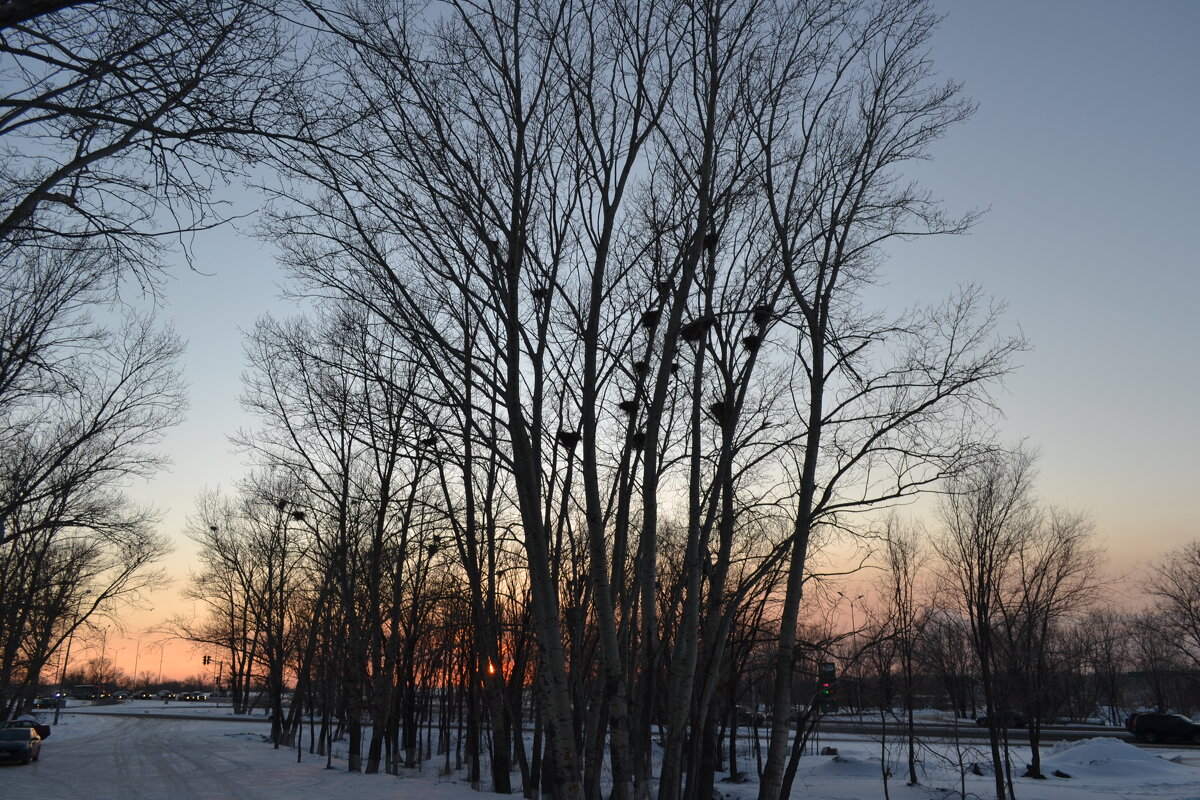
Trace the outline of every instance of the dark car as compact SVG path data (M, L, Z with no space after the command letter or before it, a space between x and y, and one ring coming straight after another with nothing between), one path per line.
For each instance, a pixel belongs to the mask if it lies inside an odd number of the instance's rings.
M23 727L7 727L0 729L0 759L16 760L26 764L39 759L40 754L41 738L33 728Z
M39 738L44 739L49 737L51 733L51 729L49 725L39 723L32 719L26 718L15 719L0 724L0 730L14 728L32 729L38 734Z
M998 712L996 715L996 728L1027 728L1028 722L1024 716L1017 712L1009 711L1007 712ZM990 717L986 715L982 715L975 720L976 724L982 727L989 727L991 723Z
M58 698L49 696L36 697L33 703L33 708L38 709L52 709L56 707Z
M770 719L769 715L761 711L752 710L744 706L737 706L737 717L740 724L749 725L761 726L768 723Z
M1200 725L1181 714L1155 713L1140 713L1131 716L1125 725L1137 739L1151 743L1170 740L1200 743Z

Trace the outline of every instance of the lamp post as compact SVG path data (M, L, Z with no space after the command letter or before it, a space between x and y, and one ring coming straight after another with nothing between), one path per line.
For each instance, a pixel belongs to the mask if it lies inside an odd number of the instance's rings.
M838 590L838 595L849 602L850 612L851 633L852 665L854 669L855 706L861 717L861 670L859 666L859 654L857 650L857 630L854 613L854 603L863 599L865 595L850 596Z
M271 738L275 749L279 749L281 740L287 732L282 707L282 697L284 685L284 667L280 655L285 633L287 582L287 560L289 541L289 521L304 522L307 514L294 502L281 497L273 504L278 513L279 535L281 539L279 561L274 585L268 583L268 590L275 613L275 619L267 619L267 641L275 640L271 645L270 659L267 674L267 684L271 706ZM271 567L268 567L267 581L272 581ZM356 762L352 756L351 769L357 769ZM299 761L300 755L299 748L296 755Z
M66 675L69 663L70 652L73 641L74 633L78 625L82 603L85 597L91 594L91 590L84 590L79 596L69 631L66 650L64 655L62 668L60 678L60 688L65 689L65 683Z
M97 663L96 678L93 682L98 684L97 689L98 694L105 692L105 685L108 672L106 659L107 643L107 633L112 625L105 625L102 631L102 644L100 657Z

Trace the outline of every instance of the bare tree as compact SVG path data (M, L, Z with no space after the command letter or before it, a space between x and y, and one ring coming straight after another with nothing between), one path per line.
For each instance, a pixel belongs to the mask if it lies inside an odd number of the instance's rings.
M1011 453L997 453L951 479L940 508L944 533L934 543L944 567L946 582L953 587L953 598L970 624L971 640L978 662L980 680L986 710L997 797L1003 800L1011 787L1011 769L1007 747L1000 744L1005 729L1001 716L1012 710L1012 700L1002 672L997 631L1004 611L1004 591L1018 563L1018 558L1036 530L1037 522L1032 490L1034 456L1019 449Z
M1127 675L1130 663L1129 620L1128 615L1109 608L1092 611L1078 626L1087 644L1087 657L1102 705L1107 707L1109 722L1114 725L1122 724L1129 703Z
M164 461L153 449L167 428L178 422L186 405L174 366L182 345L170 331L158 331L147 318L127 315L108 328L93 322L88 311L103 290L104 270L95 268L86 249L25 262L0 276L0 491L0 543L43 528L70 524L72 503L120 485L128 478L150 476ZM36 514L18 521L22 507L47 508L55 502L67 505L39 521Z
M782 319L798 334L795 356L804 380L795 395L798 443L795 450L792 542L777 656L779 676L790 671L811 536L822 523L845 527L845 515L919 492L974 458L982 449L983 430L972 430L977 413L989 404L988 388L1005 375L1024 344L1019 338L995 336L998 312L970 288L942 304L889 322L864 312L857 297L878 266L879 244L897 237L959 233L972 219L945 217L927 195L895 180L896 170L907 161L925 156L932 141L971 112L953 84L933 84L925 48L937 17L923 4L896 2L859 10L832 44L826 73L811 81L791 64L810 62L793 50L775 54L777 75L759 97L803 92L796 113L769 106L753 112L770 167L765 174L776 248L787 304ZM760 792L760 800L778 800L790 790L782 781L787 732L788 681L776 681L770 755Z
M971 288L944 304L885 319L861 311L861 296L888 238L961 231L971 220L944 217L926 195L899 184L894 174L970 111L953 86L934 85L924 50L935 19L924 3L886 2L877 9L822 1L777 7L752 0L624 6L618 3L450 4L436 20L399 4L310 4L327 47L328 107L297 122L314 140L282 147L276 162L284 175L267 235L279 243L299 294L347 299L384 323L431 367L428 417L453 423L454 454L436 425L430 436L447 468L443 492L461 541L487 544L463 555L476 605L490 603L492 531L506 528L520 547L539 653L539 702L548 790L560 798L599 797L606 739L618 799L650 795L652 723L664 722L663 798L703 797L711 776L713 713L731 626L749 597L784 562L772 736L762 796L775 800L784 790L796 634L810 545L821 524L849 528L853 512L912 495L978 451L972 423L1023 342L994 335L999 312ZM765 528L772 536L737 573L729 565L741 535ZM791 476L784 492L755 485L766 472ZM792 520L787 529L756 524L782 512Z
M1040 734L1043 721L1049 717L1058 693L1053 684L1060 663L1058 639L1069 622L1081 616L1091 600L1096 587L1099 552L1092 543L1092 527L1090 521L1079 515L1052 509L1035 519L1035 526L1019 544L998 599L997 640L999 645L998 662L1012 677L1015 700L1027 712L1032 759L1025 776L1040 778Z
M162 575L153 566L168 550L167 542L155 532L158 514L136 506L119 493L93 492L86 504L77 496L65 495L43 505L22 507L14 520L19 525L28 521L32 531L0 545L0 688L5 698L0 719L30 700L43 680L56 680L66 670L70 640L94 627L96 618L119 624L120 612L143 596L142 591L162 585ZM64 514L60 526L48 522L58 512L60 503ZM52 665L57 675L44 673Z
M918 653L922 631L927 613L919 604L918 593L922 551L915 531L902 529L893 517L888 522L884 558L887 594L892 624L892 635L899 667L907 749L908 786L920 784L917 769L917 737L914 716L915 707L914 694Z
M559 54L551 51L566 23L553 6L515 4L485 9L461 3L431 30L401 13L370 15L359 6L317 10L344 52L363 68L336 74L347 86L346 99L377 110L358 117L364 124L340 139L335 153L310 150L288 157L299 177L326 188L326 197L289 211L280 224L297 244L289 260L313 283L333 287L370 306L438 364L468 365L466 381L456 368L440 388L448 404L471 403L478 427L468 432L502 457L516 502L532 593L532 617L542 651L538 674L555 794L578 798L582 782L562 639L552 529L547 519L552 496L543 469L556 427L546 417L547 315L552 288L542 277L552 277L571 246L564 218L574 205L559 208L553 153L572 126ZM332 260L312 257L325 240L339 251ZM480 358L467 355L478 340L488 345ZM388 255L399 247L408 261L398 264ZM370 217L385 223L383 228L359 224Z
M245 713L249 703L258 661L261 631L254 617L252 586L260 580L258 563L247 551L239 512L236 502L210 490L196 497L196 514L188 520L186 533L198 548L200 569L192 575L184 596L201 602L208 612L198 621L180 619L173 622L174 634L188 641L217 648L228 667L228 681L235 713Z
M0 608L7 650L0 685L7 688L13 680L34 681L50 656L93 614L113 611L117 600L157 580L149 565L165 552L165 544L153 531L158 514L129 502L123 491L130 478L149 476L164 461L155 448L167 428L179 420L185 403L175 364L182 347L172 332L157 330L146 318L118 317L108 329L92 322L86 313L102 281L102 270L92 270L86 250L21 261L0 279L0 561L23 568L6 576ZM34 606L22 599L22 591L40 599Z
M1126 633L1129 642L1130 662L1134 672L1140 674L1141 679L1136 691L1137 706L1153 708L1159 712L1187 708L1186 687L1181 684L1190 660L1180 652L1179 645L1165 615L1150 611L1133 615L1127 620Z
M181 349L177 339L111 305L123 278L132 272L147 287L157 280L161 247L227 217L212 190L249 158L291 99L296 71L283 64L285 40L275 14L259 5L228 2L33 2L0 5L0 153L0 515L0 547L24 548L17 538L49 535L68 546L122 549L133 572L117 584L127 586L164 547L150 532L154 514L130 506L115 490L130 478L150 476L163 462L153 448L165 429L179 420L185 405L173 364ZM103 579L88 603L59 602L46 626L70 634L89 613L109 609ZM92 322L89 308L121 320L109 327Z
M1158 613L1170 640L1175 643L1180 655L1191 664L1200 667L1200 539L1176 548L1152 568L1151 578L1146 585L1148 593L1159 600Z

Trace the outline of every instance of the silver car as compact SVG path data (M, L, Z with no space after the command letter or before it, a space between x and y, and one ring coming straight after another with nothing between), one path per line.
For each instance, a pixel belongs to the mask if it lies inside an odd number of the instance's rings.
M0 759L11 759L27 764L31 761L38 761L40 754L41 738L33 728L19 727L0 728Z

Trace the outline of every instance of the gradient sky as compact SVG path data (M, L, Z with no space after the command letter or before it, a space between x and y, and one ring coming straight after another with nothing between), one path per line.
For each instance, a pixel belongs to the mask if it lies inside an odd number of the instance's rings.
M1034 345L1002 396L1008 440L1024 439L1041 451L1039 490L1044 501L1091 515L1117 573L1131 573L1200 533L1196 496L1200 379L1200 290L1195 237L1200 181L1200 51L1193 38L1200 25L1200 2L1111 2L1042 0L1015 2L940 2L948 16L933 42L932 54L942 76L960 81L980 110L935 147L934 160L910 171L955 211L986 209L987 214L970 235L895 246L878 295L894 308L944 297L958 283L976 283L1009 305L1005 324L1022 330ZM208 486L232 490L243 467L225 439L243 423L238 401L242 334L265 309L289 313L277 300L280 279L269 248L230 229L196 239L197 272L176 269L164 312L190 344L184 364L192 398L188 419L165 443L176 467L136 494L167 510L163 531L179 542L166 567L175 578L184 578L195 552L180 534L197 492ZM150 597L126 622L134 635L171 613L188 613L177 584ZM108 654L129 672L139 652L139 671L158 668L157 650L145 659L153 634L124 640L110 633ZM182 677L200 672L200 656L181 645L167 645L164 674Z

